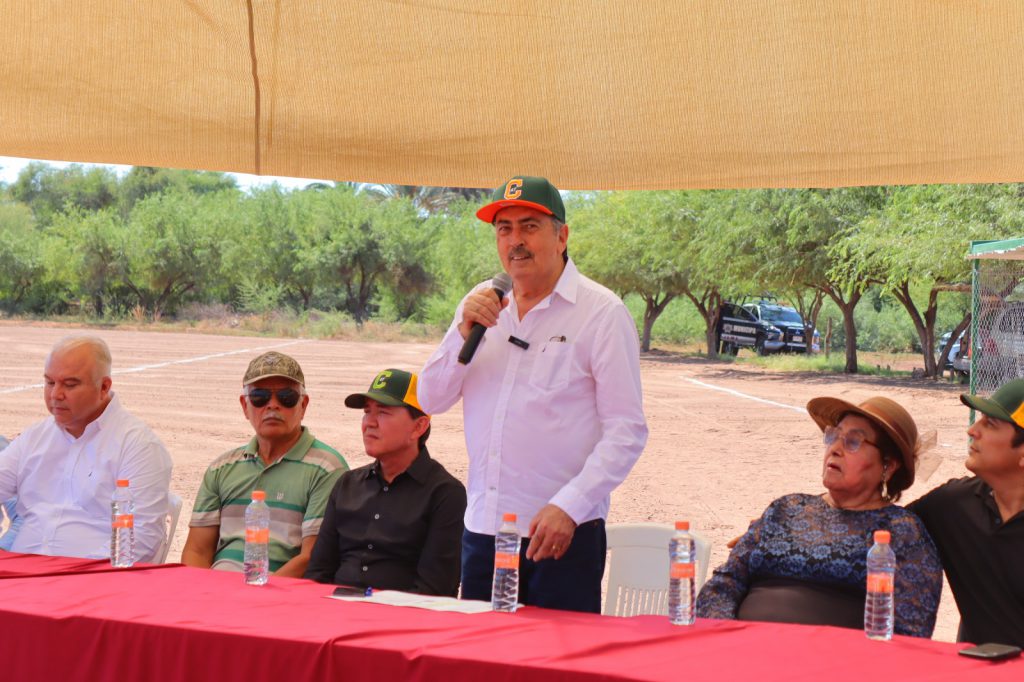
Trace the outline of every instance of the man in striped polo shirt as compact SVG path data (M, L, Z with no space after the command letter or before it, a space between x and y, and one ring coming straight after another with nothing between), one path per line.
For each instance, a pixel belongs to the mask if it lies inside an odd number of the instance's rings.
M349 466L336 450L318 440L301 422L309 402L301 366L289 356L271 350L252 360L245 374L240 402L243 412L254 428L255 436L246 444L225 453L213 461L206 472L197 495L181 560L185 565L242 571L245 532L244 512L254 490L264 490L271 515L269 551L270 568L275 575L303 577L322 522L326 503L336 481Z

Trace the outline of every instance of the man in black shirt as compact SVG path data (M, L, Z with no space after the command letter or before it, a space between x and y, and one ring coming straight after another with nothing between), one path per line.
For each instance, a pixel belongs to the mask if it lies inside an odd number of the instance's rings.
M343 474L329 497L322 525L305 576L315 581L456 597L459 585L463 520L467 501L465 487L429 456L425 444L430 432L430 417L423 412L416 397L416 375L391 368L378 374L368 391L347 396L345 406L363 410L362 431L365 451L377 461Z
M961 400L981 414L967 432L970 438L968 459L964 465L976 476L951 480L910 504L908 508L921 518L937 547L961 616L960 640L977 643L996 642L1024 647L1024 379L1015 379L1000 387L990 399L961 394Z

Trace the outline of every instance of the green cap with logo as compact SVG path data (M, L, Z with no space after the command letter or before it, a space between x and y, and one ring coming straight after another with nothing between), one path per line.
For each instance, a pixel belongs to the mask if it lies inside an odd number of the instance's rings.
M493 223L498 211L511 206L525 206L553 216L563 223L565 222L565 209L559 190L545 178L529 176L515 176L494 190L491 202L478 210L475 215L484 222Z
M305 387L303 372L298 362L288 355L274 351L270 351L262 354L251 361L243 378L243 385L248 385L260 380L273 377L282 377L296 382Z
M418 401L416 392L417 378L415 374L396 369L387 369L380 372L373 381L369 389L365 392L352 394L346 397L344 402L347 407L358 409L365 407L367 399L371 399L381 404L391 406L406 406L411 407L419 411L424 412Z
M974 395L961 394L960 399L966 405L990 417L1013 423L1020 427L1024 428L1024 379L1014 379L1001 386L989 399Z

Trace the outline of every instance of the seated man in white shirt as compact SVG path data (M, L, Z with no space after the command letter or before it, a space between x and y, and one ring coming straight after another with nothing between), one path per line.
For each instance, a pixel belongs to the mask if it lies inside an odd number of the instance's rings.
M51 416L29 427L0 453L0 501L17 495L16 514L23 522L10 550L17 552L90 558L109 558L111 531L110 505L117 479L128 479L135 506L135 559L141 562L153 561L162 546L166 532L164 523L172 463L166 448L145 424L127 412L111 389L111 357L107 344L97 337L81 336L59 340L46 359L44 373L44 399Z

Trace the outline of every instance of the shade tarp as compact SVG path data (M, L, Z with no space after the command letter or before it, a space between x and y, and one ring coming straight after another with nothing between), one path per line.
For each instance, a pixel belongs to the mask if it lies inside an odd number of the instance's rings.
M1018 1L886 0L641 0L159 0L0 0L0 155L388 183L478 187L496 185L514 173L546 175L563 189L819 186L1024 180L1024 4Z

